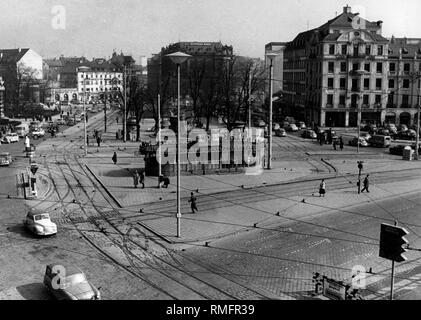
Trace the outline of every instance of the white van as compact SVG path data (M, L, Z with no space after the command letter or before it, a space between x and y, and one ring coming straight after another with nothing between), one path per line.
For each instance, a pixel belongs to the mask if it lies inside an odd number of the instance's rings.
M22 124L15 127L15 130L19 137L23 138L24 137L28 134L29 134L29 125L27 124Z

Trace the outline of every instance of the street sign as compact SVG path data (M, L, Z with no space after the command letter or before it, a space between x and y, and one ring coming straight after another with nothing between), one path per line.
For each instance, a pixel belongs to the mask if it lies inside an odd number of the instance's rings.
M402 262L407 260L407 258L401 254L405 253L408 250L401 247L409 242L403 237L408 234L407 230L401 227L394 226L387 224L381 224L380 245L379 256L383 258L391 260L397 262Z
M341 282L331 279L324 277L323 282L323 295L331 299L338 300L346 300L347 286Z

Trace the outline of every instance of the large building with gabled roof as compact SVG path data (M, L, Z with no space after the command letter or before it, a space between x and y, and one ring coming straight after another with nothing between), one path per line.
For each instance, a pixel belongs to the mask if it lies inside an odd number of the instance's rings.
M358 13L352 13L351 8L346 6L341 14L317 28L300 33L293 41L287 43L284 53L284 63L283 96L291 114L309 123L324 126L356 126L358 122L358 111L361 110L361 122L382 123L387 120L399 123L413 124L416 111L400 110L407 108L416 109L415 99L408 101L399 88L408 82L403 73L391 73L390 66L391 59L396 59L396 52L400 52L402 45L389 40L382 36L382 21L368 21L360 17ZM412 71L420 67L415 53L412 57L415 64L409 67ZM413 98L419 91L412 86L412 80L409 88ZM391 77L398 77L396 87L392 87ZM412 50L408 44L408 52ZM405 76L409 77L409 70ZM396 94L392 98L391 93Z

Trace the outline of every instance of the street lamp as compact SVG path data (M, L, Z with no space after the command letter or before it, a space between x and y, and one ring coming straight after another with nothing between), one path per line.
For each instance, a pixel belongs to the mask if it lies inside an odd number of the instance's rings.
M360 70L356 70L355 72L357 76L358 76L360 81L359 86L359 91L357 109L358 114L357 115L357 136L357 153L361 152L360 151L360 145L361 117L362 116L361 114L362 110L361 109L363 101L362 96L363 81L363 77L362 77L365 72L366 71Z
M177 215L176 213L177 221L177 237L180 237L180 233L181 225L180 227L181 220L180 187L180 68L181 64L191 57L190 55L180 52L177 52L170 54L165 55L170 58L172 62L177 65L177 132L176 147L177 153L176 157L177 175Z
M86 97L86 83L85 72L89 71L90 69L91 68L84 66L82 66L78 68L79 73L80 72L83 72L83 103L84 123L84 153L86 157L87 155L87 132L86 113L86 107L85 103Z
M421 108L420 104L421 84L421 73L419 72L412 72L411 71L410 76L412 80L412 95L411 99L415 98L414 97L414 88L415 82L418 78L418 86L417 107L417 123L416 138L415 155L415 159L419 161L418 147L419 149L419 141L420 121L420 114Z
M270 61L270 66L269 87L269 93L270 97L269 112L269 125L268 132L269 136L268 143L268 165L267 169L271 169L272 146L272 125L273 97L273 60L278 54L271 52L273 53L267 53L266 56Z

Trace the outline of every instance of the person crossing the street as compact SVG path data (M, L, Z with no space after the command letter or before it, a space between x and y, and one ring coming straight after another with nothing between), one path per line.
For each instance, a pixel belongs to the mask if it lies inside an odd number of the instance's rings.
M187 201L190 202L191 206L192 213L195 213L196 210L198 212L197 206L196 202L197 200L193 193L194 192L191 192L191 196L189 200Z
M368 191L369 185L369 176L368 173L363 182L364 188L360 191L362 192L367 191L367 193L369 193L369 189Z

